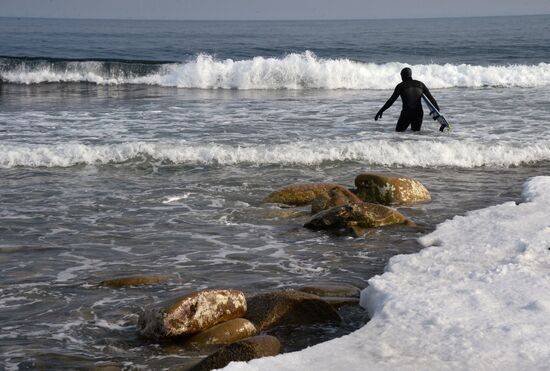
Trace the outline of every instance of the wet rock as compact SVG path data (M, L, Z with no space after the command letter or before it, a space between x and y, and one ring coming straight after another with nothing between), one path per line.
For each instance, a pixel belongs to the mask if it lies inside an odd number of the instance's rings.
M315 230L329 230L327 231L350 233L359 236L364 235L369 228L395 224L404 224L410 226L415 226L415 224L400 213L390 208L381 205L369 203L364 203L360 204L356 204L334 207L314 215L304 226L307 228Z
M256 328L260 331L277 326L298 325L333 322L340 322L341 318L337 312L327 303L317 296L308 293L291 290L286 290L260 294L247 299L248 307L246 318L256 325Z
M203 344L207 345L214 344L227 344L256 335L257 331L254 325L249 321L243 318L239 318L224 322L195 335L191 337L188 341L192 343Z
M268 219L289 219L307 217L311 214L307 210L283 209L278 208L276 209L269 209L261 216Z
M272 203L277 203L292 206L302 206L310 204L317 197L323 194L327 194L329 190L338 185L331 183L297 183L282 188L272 193L265 198L263 202Z
M351 305L359 305L359 298L353 297L330 297L326 296L328 297L322 297L321 299L325 301L329 304L334 308L337 309L344 306Z
M233 361L249 361L253 359L270 356L274 356L280 353L282 347L279 341L276 337L267 335L262 335L246 339L226 346L222 348L206 358L191 369L194 371L207 371L224 367Z
M126 287L146 285L157 284L167 282L169 278L165 276L132 276L130 277L125 277L107 280L100 282L100 285L113 288L122 288Z
M414 179L405 177L394 177L368 173L358 175L355 180L355 184L357 188L357 194L363 201L384 204L384 205L399 204L411 204L430 201L431 196L427 189L418 181Z
M300 291L308 293L322 297L346 297L359 298L361 290L357 287L353 285L345 283L335 283L329 282L327 283L323 283L310 285L302 287L298 290Z
M313 200L312 205L311 214L315 214L322 211L333 207L346 205L356 203L362 203L362 200L356 195L346 188L341 186L336 186L332 188L326 193L321 194Z
M153 309L145 311L139 318L138 323L138 331L141 336L156 338L186 335L197 333L205 330L219 323L233 319L243 317L246 312L247 306L245 296L241 291L233 290L207 290L193 293L179 300L170 307L163 309Z

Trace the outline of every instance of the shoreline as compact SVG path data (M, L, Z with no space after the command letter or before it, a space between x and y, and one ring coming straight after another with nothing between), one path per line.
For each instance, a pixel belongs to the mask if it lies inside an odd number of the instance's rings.
M373 317L367 324L352 334L297 352L252 361L248 363L231 363L225 370L280 370L309 369L326 370L338 368L355 369L500 369L545 369L550 352L546 318L550 311L550 296L545 288L550 279L544 259L549 250L547 238L550 228L544 220L544 215L550 215L550 177L539 176L524 182L521 204L510 202L470 212L463 216L457 216L438 225L435 231L419 239L425 248L416 254L396 256L390 259L384 274L370 279L368 288L362 291L361 303ZM332 355L338 353L337 359Z

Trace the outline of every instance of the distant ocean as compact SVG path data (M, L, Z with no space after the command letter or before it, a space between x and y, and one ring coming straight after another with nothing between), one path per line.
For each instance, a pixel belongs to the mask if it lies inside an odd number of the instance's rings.
M249 22L80 20L0 18L0 315L0 369L48 369L92 367L110 362L129 368L187 365L202 355L178 352L137 338L135 325L138 311L200 288L227 287L259 292L323 281L348 282L364 288L368 279L382 272L390 256L420 251L417 239L455 215L520 198L521 186L531 176L550 174L550 16L404 20ZM377 229L363 238L336 237L302 228L305 218L281 218L283 210L261 203L266 194L294 182L335 182L352 187L355 176L365 172L405 175L418 179L432 192L432 203L398 208L420 226L416 229L397 227ZM399 81L399 71L407 65L430 89L454 130L444 135L426 113L421 133L394 133L400 109L399 100L377 123L372 119ZM118 290L97 287L97 282L117 276L168 274L173 279L161 285ZM346 328L321 328L286 346L287 352L351 331L360 325L353 315Z

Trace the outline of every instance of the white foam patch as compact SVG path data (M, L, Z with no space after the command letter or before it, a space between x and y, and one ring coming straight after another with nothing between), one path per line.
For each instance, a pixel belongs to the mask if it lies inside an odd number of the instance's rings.
M339 369L360 370L547 370L550 357L550 289L550 177L536 177L525 184L522 204L511 202L458 216L439 225L435 231L419 240L427 247L417 254L395 256L391 259L383 275L372 278L361 296L361 305L367 308L372 319L364 327L349 335L301 351L244 363L231 363L226 370L290 370L313 369L322 371Z
M159 71L145 76L134 76L128 73L112 73L103 67L102 62L67 62L65 68L61 70L50 64L44 64L37 67L31 67L24 64L12 69L0 71L0 76L6 81L14 83L31 84L47 82L90 82L100 84L145 84L184 88L218 89L392 89L399 81L399 71L407 65L397 62L381 64L359 62L346 59L331 59L319 58L309 51L302 53L292 53L280 58L255 57L247 60L219 60L210 55L202 54L188 62L162 65ZM542 63L535 65L479 66L471 65L435 64L413 65L414 77L427 82L431 88L470 87L494 86L499 87L533 87L550 85L550 63Z
M229 165L242 164L265 165L275 164L288 165L315 165L332 161L358 161L373 165L417 167L456 167L469 168L483 166L516 166L550 159L550 141L544 141L529 144L488 143L460 140L448 140L439 142L434 140L412 140L402 141L382 139L344 142L332 141L302 141L284 144L251 146L247 147L215 144L182 144L134 142L108 145L90 145L71 143L54 145L0 144L0 167L9 168L18 166L33 167L67 167L79 164L98 164L121 163L132 160L147 158L157 161L179 164L212 164ZM175 198L164 202L175 202Z

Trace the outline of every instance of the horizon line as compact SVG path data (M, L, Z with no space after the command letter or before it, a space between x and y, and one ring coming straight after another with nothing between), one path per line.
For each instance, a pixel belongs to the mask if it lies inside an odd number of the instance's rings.
M458 16L437 16L415 17L372 18L312 18L308 19L296 18L280 18L270 19L266 18L246 19L219 19L215 18L211 19L206 18L202 19L185 19L163 18L127 18L93 17L72 17L38 16L0 16L0 19L45 19L68 20L107 20L130 21L163 21L176 22L180 21L195 22L283 22L304 22L327 21L371 21L394 20L450 19L469 18L486 18L509 17L521 17L548 16L550 13L542 14L520 14L498 15L480 15Z

